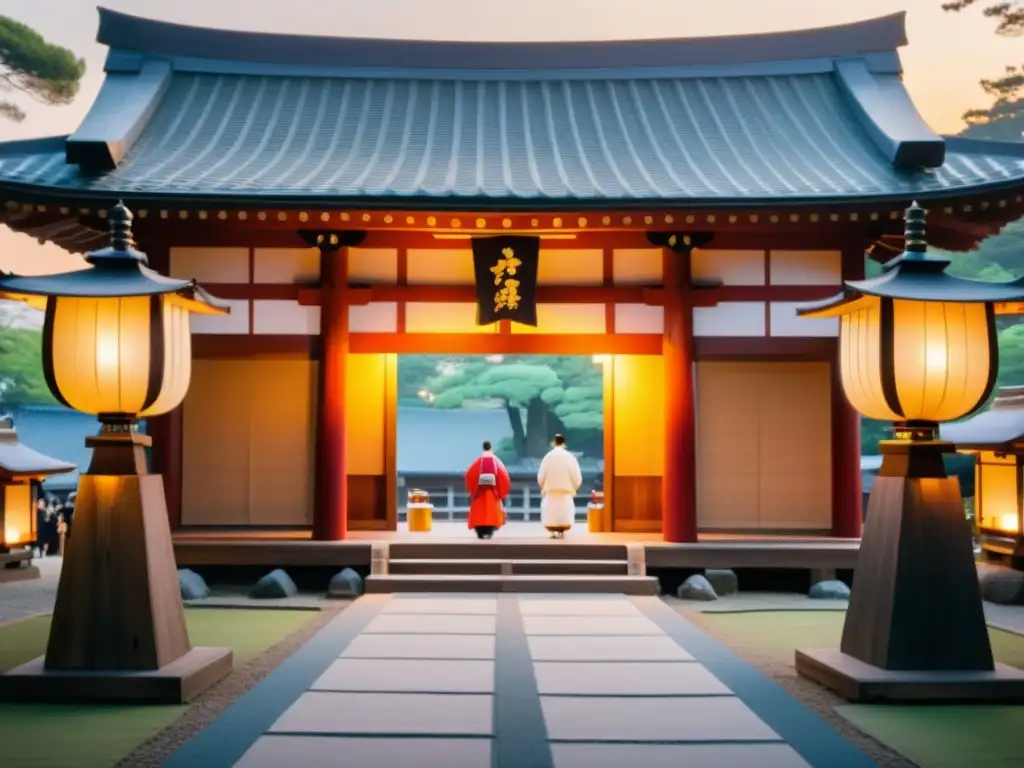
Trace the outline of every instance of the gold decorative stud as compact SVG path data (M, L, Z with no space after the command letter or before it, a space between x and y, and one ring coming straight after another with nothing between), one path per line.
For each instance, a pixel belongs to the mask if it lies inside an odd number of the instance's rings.
M106 218L107 216L107 210L105 209L100 209L97 211L97 215L101 218Z
M482 229L486 228L487 224L486 220L482 218L476 218L475 225L478 229Z
M533 218L530 222L531 227L535 228L539 226L539 221L537 218Z
M818 214L810 214L809 218L812 223L816 223L818 222L820 218Z
M665 215L664 220L666 224L670 224L674 223L674 216L670 214L666 214L668 215Z
M387 224L391 224L393 221L393 216L390 214L386 214L384 217L384 223Z
M734 224L737 222L738 218L736 215L730 215L728 218L728 222Z
M838 222L840 218L838 214L834 213L833 213L829 215L829 217L830 221L834 222Z
M204 220L206 220L208 215L206 211L202 210L201 209L198 213L198 215L199 219Z
M277 219L282 222L287 220L287 213L283 211L279 211L277 215Z
M708 215L706 218L707 223L711 224L715 223L716 219L716 215Z
M757 214L753 214L749 216L749 221L752 223L758 223L759 219L759 217Z
M37 211L40 212L46 212L47 209L45 205L38 205L37 207Z
M588 220L584 217L580 217L579 219L578 217L577 223L578 227L582 228L586 228L588 224Z
M872 212L870 215L870 220L874 221L878 221L879 216L877 212Z
M630 216L627 216L623 217L622 222L624 225L628 226L632 224L632 219Z
M644 221L645 225L649 225L653 224L653 217L649 216L644 216Z
M238 214L238 219L242 221L244 221L248 219L248 212L246 211L239 211Z
M989 206L989 202L987 201L983 201L980 203L980 207L982 210L986 210Z
M160 210L159 215L161 219L167 219L169 216L169 212L166 210Z
M412 216L407 216L406 219L406 224L409 225L414 225L415 223L415 218Z
M436 217L430 215L427 219L427 224L432 227L436 225Z
M305 212L300 212L298 216L300 222L304 222L308 221L308 214Z
M850 221L854 221L854 222L859 220L859 214L855 212L850 214Z
M346 222L350 221L351 215L347 212L341 212L339 217L341 221Z
M776 215L771 215L770 218L770 222L773 224L778 223L779 219L780 218Z
M330 214L326 212L322 212L320 216L320 220L325 223L330 221Z
M791 214L789 217L789 221L793 223L799 222L799 218L800 218L798 214Z
M228 215L226 211L222 210L220 211L219 211L217 215L218 219L222 220L226 220Z
M268 214L264 211L258 211L257 216L258 220L262 221L266 220Z
M972 212L973 210L973 206L969 204L965 204L963 207L964 212Z
M899 211L894 210L889 213L889 218L892 220L897 220L901 217L899 216L901 215Z
M188 218L189 214L190 213L186 210L180 210L178 216L179 214L179 219L184 220Z
M604 216L601 221L604 226L607 226L611 224L611 217L609 216Z
M512 227L512 223L511 219L505 217L502 221L502 227L507 229Z
M558 217L555 217L552 222L554 228L561 228L562 226L562 219Z
M695 216L691 215L687 215L689 216L686 216L686 223L689 224L693 224L695 221Z
M370 222L371 220L371 215L368 213L363 213L361 217L362 221L365 222Z
M146 218L148 215L148 209L140 209L136 212L139 218ZM64 213L68 212L68 208L62 208L60 212Z
M453 228L460 228L461 226L461 220L457 218L453 218L450 222L450 226Z
M1004 199L998 201L998 206L1001 208L1005 208L1008 202Z

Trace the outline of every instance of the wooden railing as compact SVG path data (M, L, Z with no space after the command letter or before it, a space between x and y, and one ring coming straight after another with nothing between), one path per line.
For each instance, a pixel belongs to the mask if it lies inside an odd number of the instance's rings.
M399 500L398 519L404 522L407 518L406 512L407 492L415 487L429 492L430 502L433 506L433 520L438 521L463 521L467 519L470 502L469 495L462 484L420 483L409 478L399 490ZM509 496L505 499L505 508L506 516L509 521L530 521L539 522L541 518L541 495L535 484L513 482ZM575 497L576 509L576 521L587 522L587 505L590 501L590 488L585 485Z

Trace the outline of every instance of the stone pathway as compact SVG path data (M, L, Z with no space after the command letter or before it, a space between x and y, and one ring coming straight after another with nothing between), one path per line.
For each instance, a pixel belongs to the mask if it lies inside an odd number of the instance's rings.
M166 763L169 768L189 766L256 768L341 765L403 768L438 765L447 768L598 768L689 766L693 768L869 768L873 763L782 690L694 627L658 599L644 596L490 595L371 595L360 599Z

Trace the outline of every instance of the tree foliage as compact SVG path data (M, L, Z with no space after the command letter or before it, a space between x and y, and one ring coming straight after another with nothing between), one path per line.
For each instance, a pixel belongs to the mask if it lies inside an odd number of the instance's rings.
M41 351L41 331L0 326L0 404L5 407L29 404L52 404L56 403L47 386L43 374Z
M1024 124L1024 65L1007 67L1002 77L981 80L981 87L993 99L989 108L969 110L962 115L969 127L966 135L977 135L982 132L978 128L985 127L989 129L985 138L1012 140L1020 140ZM982 8L982 15L997 21L996 34L1003 36L1024 36L1024 0L984 0L990 3ZM959 12L977 5L979 0L953 0L942 5L944 11Z
M563 432L574 448L598 456L602 449L603 417L603 386L601 369L587 356L503 356L458 358L418 355L401 357L399 367L399 400L407 405L416 399L424 406L447 409L464 407L503 408L508 415L512 439L511 448L518 458L539 457L547 450L553 433Z
M0 89L21 92L44 104L57 105L70 103L77 94L80 82L85 72L85 62L66 48L49 43L37 32L29 26L5 16L0 16ZM5 99L0 99L0 114L18 122L25 118L25 112L14 103Z

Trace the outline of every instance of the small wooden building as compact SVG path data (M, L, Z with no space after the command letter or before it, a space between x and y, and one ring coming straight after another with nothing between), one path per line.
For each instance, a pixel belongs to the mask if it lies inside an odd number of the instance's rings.
M963 421L941 426L941 437L954 443L959 452L972 454L975 458L975 525L979 543L985 551L1018 559L1024 556L1024 386L1002 387L989 409Z
M833 321L797 319L796 306L833 295L842 281L863 276L866 250L883 259L901 250L902 211L915 198L929 209L929 236L935 247L966 250L1024 212L1024 145L940 137L921 120L902 85L898 48L906 43L903 14L818 30L719 38L567 43L451 43L269 35L185 27L101 10L98 41L110 47L103 88L81 126L69 136L0 144L0 197L8 226L79 252L106 243L105 211L120 197L137 213L134 235L155 269L197 279L233 304L230 317L195 317L192 386L183 408L152 423L154 465L164 474L173 527L309 525L318 539L341 539L349 529L384 530L396 527L395 356L404 353L605 355L605 492L613 531L661 531L667 541L692 541L700 530L860 534L859 421L836 382L837 328ZM504 233L540 239L536 327L507 322L476 325L473 239Z
M32 481L40 481L52 475L75 471L75 465L44 455L21 443L9 418L0 418L0 555L4 555L15 549L25 549L36 542L36 514Z

